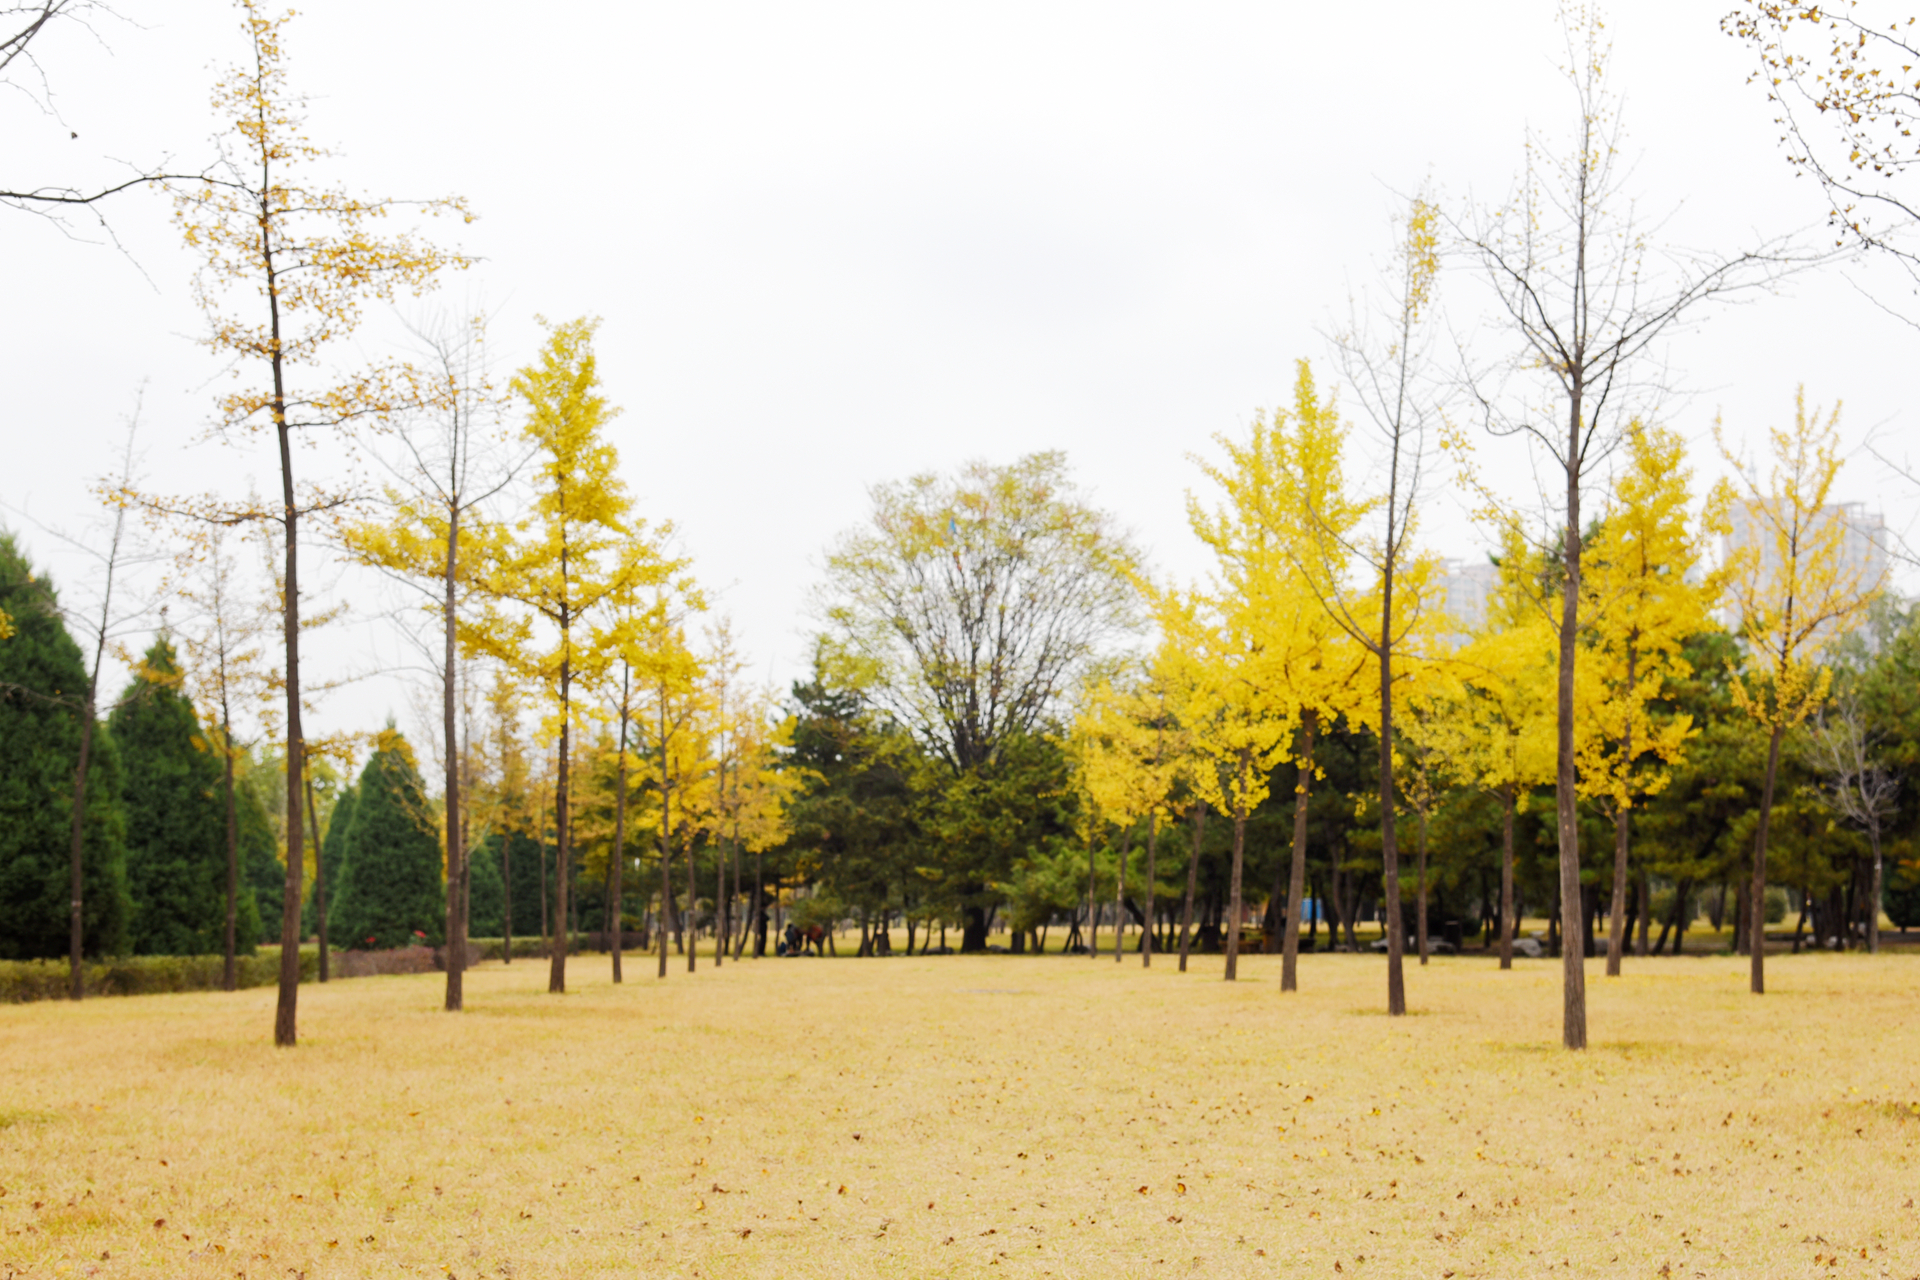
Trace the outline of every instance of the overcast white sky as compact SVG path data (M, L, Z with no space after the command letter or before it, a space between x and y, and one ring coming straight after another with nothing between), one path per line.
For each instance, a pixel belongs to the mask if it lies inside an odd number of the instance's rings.
M337 148L340 181L377 195L465 195L481 218L457 242L486 260L451 286L456 309L482 298L499 312L492 343L508 366L531 358L538 314L604 316L599 349L626 475L648 517L670 520L759 668L784 685L805 660L804 597L832 535L863 515L867 485L923 470L1059 447L1098 501L1121 516L1168 575L1205 570L1183 516L1193 453L1288 395L1296 357L1327 358L1320 332L1385 251L1399 195L1429 177L1446 201L1497 198L1519 168L1527 126L1557 134L1572 116L1552 6L1537 0L1455 6L1415 3L580 4L533 9L468 0L316 0L288 34L293 83L312 95L311 134ZM187 290L192 268L158 196L129 195L109 210L125 254L0 210L6 276L0 501L75 527L144 383L143 433L156 488L275 482L271 458L201 440L216 376ZM1613 6L1614 70L1638 167L1631 185L1679 245L1727 249L1820 220L1818 192L1787 169L1744 49L1718 32L1719 6L1636 1ZM215 1L122 0L123 22L46 37L38 52L57 94L58 120L16 95L0 97L0 186L87 182L126 160L197 167L211 155L207 94L215 69L244 53L235 10ZM1694 439L1707 475L1714 414L1746 440L1789 417L1797 382L1820 402L1846 397L1845 436L1906 453L1916 333L1867 304L1841 271L1715 313L1671 343L1668 421ZM333 695L319 728L364 728L389 711L412 721L403 676ZM1905 529L1918 496L1862 454L1840 485ZM402 661L386 628L362 621L318 645L323 669ZM1442 553L1473 556L1483 544L1450 487L1440 484L1428 532ZM83 570L29 524L7 514L38 559L72 582ZM383 605L384 587L346 574L335 587L365 619ZM1486 443L1486 465L1518 485L1527 472L1520 446ZM1471 330L1477 296L1468 279L1442 284L1455 325ZM362 351L385 353L392 325L365 330Z

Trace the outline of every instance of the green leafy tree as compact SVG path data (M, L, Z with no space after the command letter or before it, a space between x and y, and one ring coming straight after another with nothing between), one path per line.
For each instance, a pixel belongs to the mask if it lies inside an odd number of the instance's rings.
M124 769L123 800L127 834L127 881L133 904L129 943L138 954L199 955L221 951L224 931L225 823L220 788L220 762L203 737L196 711L181 689L181 671L171 641L163 635L152 644L108 720Z
M35 574L10 534L0 532L0 612L10 620L10 636L0 643L0 959L67 955L70 946L71 818L88 680L82 653L63 624L52 582ZM82 933L88 954L113 954L123 946L129 916L119 755L109 733L94 740L93 776L86 788L82 827Z
M380 734L378 746L356 783L356 799L331 920L336 936L355 949L382 949L408 945L422 939L438 945L445 923L439 831L410 747L391 727Z

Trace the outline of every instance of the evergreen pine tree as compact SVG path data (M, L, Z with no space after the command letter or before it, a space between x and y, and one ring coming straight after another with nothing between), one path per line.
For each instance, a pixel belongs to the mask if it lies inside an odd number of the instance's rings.
M351 831L356 799L356 788L350 785L342 789L328 816L319 856L319 861L328 897L329 946L335 945L336 939L330 929L338 915L332 903L338 897L341 871ZM317 935L317 911L318 894L310 894L303 907L303 933L308 936Z
M180 671L169 640L157 637L108 721L121 756L127 836L127 883L133 906L128 943L136 954L204 955L222 951L225 913L225 827L219 759L206 747L192 703L180 690Z
M503 835L495 832L470 854L471 882L469 894L469 911L468 932L470 937L501 937L504 923L505 888L501 865L500 846Z
M236 929L237 946L250 952L260 943L278 943L285 882L285 860L281 854L271 817L251 777L235 784L239 854L242 884L239 896Z
M411 749L402 736L390 727L381 733L378 748L360 776L351 828L330 907L330 933L342 948L381 949L410 945L422 939L437 945L444 932L443 866L436 824Z
M44 576L36 577L10 534L0 532L0 609L11 621L12 636L0 641L0 959L65 956L69 951L71 801L87 680L83 656L62 623L53 586ZM117 954L124 942L129 911L119 757L111 733L97 733L87 789L83 844L83 931L88 954Z

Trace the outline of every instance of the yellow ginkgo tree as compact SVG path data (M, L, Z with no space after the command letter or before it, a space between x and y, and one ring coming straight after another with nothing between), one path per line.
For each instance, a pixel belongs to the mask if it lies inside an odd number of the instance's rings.
M1628 430L1625 462L1597 536L1586 544L1582 585L1586 643L1576 667L1577 705L1584 709L1576 740L1581 791L1612 812L1615 837L1606 973L1618 977L1625 947L1625 913L1632 808L1663 789L1694 730L1690 715L1655 712L1674 683L1692 674L1683 652L1687 639L1709 628L1720 579L1701 572L1706 536L1722 529L1720 508L1710 507L1704 520L1696 518L1684 440L1668 428L1633 423Z
M489 543L474 565L474 586L489 607L463 627L462 637L472 649L500 661L543 691L547 702L541 730L557 742L554 806L556 866L551 914L555 941L548 990L564 992L571 843L571 745L578 722L589 710L575 688L603 678L614 654L594 635L594 622L611 604L668 581L683 565L666 555L661 545L666 530L653 530L633 513L633 501L618 474L618 452L604 437L604 426L617 412L602 393L592 343L596 321L580 319L548 326L548 337L536 361L515 375L510 388L527 409L523 433L534 454L529 465L534 491L530 508L505 535Z
M1189 523L1216 558L1213 616L1245 630L1243 642L1257 659L1246 666L1270 712L1286 722L1275 728L1289 744L1280 756L1297 767L1292 849L1286 888L1287 917L1280 929L1283 992L1297 989L1297 954L1304 899L1308 803L1316 770L1314 754L1320 732L1339 717L1358 718L1374 703L1367 652L1329 605L1344 596L1350 558L1345 542L1367 510L1346 500L1342 475L1343 426L1330 399L1319 394L1308 362L1299 361L1291 407L1257 415L1245 440L1216 436L1225 462L1200 464L1221 498L1212 510L1190 496ZM1203 669L1195 687L1210 687Z
M1856 624L1880 589L1872 554L1850 554L1851 527L1844 510L1829 502L1842 461L1839 455L1838 404L1824 417L1817 407L1809 411L1803 386L1796 392L1794 428L1768 430L1772 464L1763 475L1758 464L1730 447L1718 423L1715 440L1739 480L1724 491L1740 549L1727 569L1730 595L1748 657L1747 671L1736 673L1731 687L1735 704L1769 735L1748 907L1751 992L1764 994L1764 911L1768 833L1783 736L1825 703L1832 675L1821 659L1822 650Z

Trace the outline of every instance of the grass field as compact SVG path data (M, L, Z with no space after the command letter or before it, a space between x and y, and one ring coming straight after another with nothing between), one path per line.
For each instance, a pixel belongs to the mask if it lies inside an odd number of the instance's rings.
M1773 959L1766 998L1745 994L1744 962L1729 958L1632 961L1625 979L1590 978L1594 1050L1576 1057L1558 1050L1558 963L1443 960L1409 974L1411 1017L1383 1017L1384 962L1375 956L1307 956L1299 995L1280 995L1277 958L1245 958L1241 983L1220 982L1218 957L1198 957L1191 973L1061 956L762 961L656 980L640 957L619 989L593 954L571 964L572 995L548 997L542 965L486 966L468 976L468 1013L443 1015L437 976L389 977L302 988L302 1047L270 1048L271 990L0 1007L0 1277L1179 1276L1920 1276L1920 959L1822 955Z

